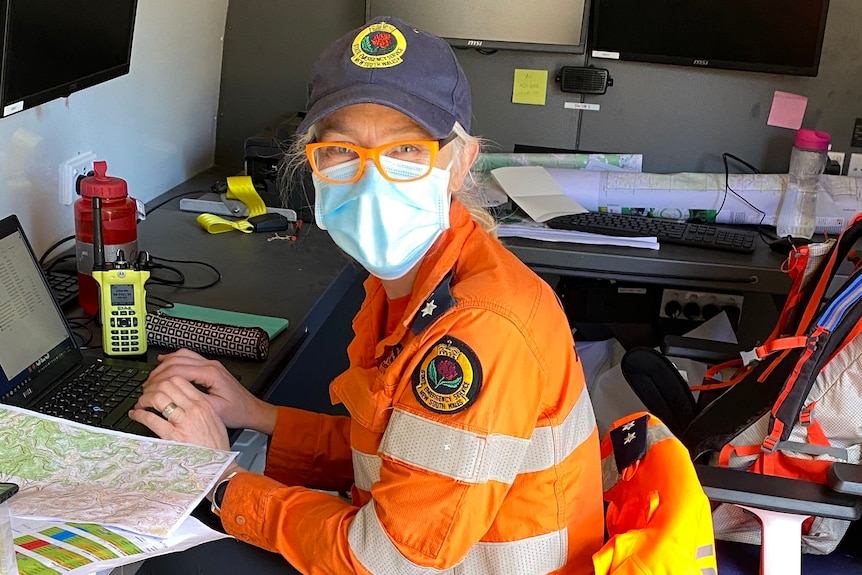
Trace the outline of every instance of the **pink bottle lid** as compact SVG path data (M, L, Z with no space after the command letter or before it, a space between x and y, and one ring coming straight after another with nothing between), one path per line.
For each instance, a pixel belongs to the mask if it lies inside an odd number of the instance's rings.
M830 134L826 132L806 129L799 129L796 134L794 145L799 148L814 150L827 150L830 142Z

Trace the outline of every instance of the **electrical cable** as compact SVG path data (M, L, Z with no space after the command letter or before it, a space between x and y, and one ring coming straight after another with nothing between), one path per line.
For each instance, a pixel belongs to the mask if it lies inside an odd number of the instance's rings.
M76 254L66 254L51 261L49 265L43 268L45 272L51 271L54 267L63 262L72 259L76 258Z
M189 191L177 194L163 200L157 204L153 206L147 206L147 213L150 213L170 202L176 199L192 195L198 195L203 194L208 192L202 190L196 190L192 191Z
M167 309L172 308L175 306L174 302L158 296L153 295L149 293L147 295L147 304L151 304L157 306L159 308L165 308ZM150 300L157 300L153 301Z
M187 289L205 289L213 286L221 281L222 275L216 267L208 263L202 261L188 260L178 260L155 256L151 256L152 260L156 260L168 262L203 266L213 271L217 278L209 283L199 286L193 286L179 285L173 282L166 282L166 285L173 285L178 288ZM179 274L184 278L183 273L171 266L165 266L161 264L150 264L157 269L168 269Z
M152 273L148 281L153 284L175 286L182 286L185 282L185 275L178 269L174 267L150 262L150 263L147 269ZM176 274L178 279L169 279L155 275L156 270L165 270Z
M218 269L206 262L190 260L177 260L150 255L147 268L152 273L148 282L157 285L161 285L172 286L177 289L205 289L213 286L221 281L222 276ZM210 269L215 273L216 277L213 281L199 286L185 286L185 274L180 270L175 267L154 262L154 260L158 260L175 263L197 265L203 266ZM174 302L169 300L155 295L148 291L146 304L166 308L174 307ZM178 279L172 279L162 278L152 274L157 270L167 270L178 275Z
M50 246L43 254L40 258L39 261L40 266L43 266L49 254L68 241L75 239L75 235L70 235L59 240Z
M66 319L72 331L72 335L76 338L78 347L82 349L88 349L87 347L93 339L93 332L89 326L94 318L88 317L67 317ZM78 332L83 331L84 335Z
M723 197L720 205L716 213L716 218L724 207L729 192L731 193L741 201L760 214L760 220L755 226L761 240L768 245L778 238L773 237L765 239L771 235L764 231L763 223L766 213L750 202L730 187L729 182L729 166L728 159L731 159L744 165L756 174L761 174L760 170L748 162L730 153L724 152L722 156L725 172L725 188Z

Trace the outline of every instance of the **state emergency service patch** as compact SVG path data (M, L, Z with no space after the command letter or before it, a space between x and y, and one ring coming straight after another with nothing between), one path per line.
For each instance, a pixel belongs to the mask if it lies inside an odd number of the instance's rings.
M407 45L406 39L396 27L386 22L380 22L364 28L353 40L351 61L356 65L363 68L387 68L400 64Z
M456 413L468 407L477 397L482 385L482 373L481 366L475 353L468 345L454 337L446 336L437 341L426 353L413 375L413 392L418 402L433 412L444 414Z

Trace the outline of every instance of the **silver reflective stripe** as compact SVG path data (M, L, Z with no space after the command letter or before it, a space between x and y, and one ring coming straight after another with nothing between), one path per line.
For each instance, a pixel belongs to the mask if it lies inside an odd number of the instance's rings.
M380 445L380 453L402 462L464 482L483 483L491 479L511 484L519 470L530 440L495 434L485 436L439 423L400 410L394 409Z
M703 545L705 546L698 547L696 551L696 559L700 559L712 556L714 553L713 545Z
M717 571L713 568L709 567L707 568L701 568L701 573L704 575L717 575Z
M560 425L535 428L531 438L525 439L499 434L483 435L448 426L395 408L380 445L380 453L402 462L464 482L481 483L491 480L512 484L519 473L528 473L551 469L572 454L590 435L595 427L594 413L587 392L583 390L578 400Z
M362 565L373 574L424 575L448 574L455 575L494 575L502 573L516 573L520 575L543 575L565 567L567 553L567 530L563 530L512 542L490 543L480 542L472 547L463 561L452 569L442 570L419 566L402 555L388 537L379 521L372 502L362 507L348 528L348 542L353 553Z
M621 476L616 464L616 463L613 453L610 456L603 458L601 462L602 474L602 485L603 493L605 493L611 489L619 480Z
M471 548L464 561L452 569L455 575L496 575L506 573L525 575L544 575L563 568L566 564L568 539L566 528L559 531L511 542L497 543L480 542Z
M550 468L564 460L580 446L590 435L595 428L595 418L591 402L585 387L578 400L562 423L556 426L536 427L530 441L530 447L527 452L519 473L527 473L541 471Z
M371 573L377 575L397 574L402 575L416 575L454 573L450 570L443 571L419 566L402 555L388 537L379 521L375 511L373 502L369 502L360 509L348 528L348 543L357 560Z
M354 482L357 488L366 491L370 491L372 486L380 479L380 472L382 461L379 456L366 454L355 449L352 449L352 458L354 474Z

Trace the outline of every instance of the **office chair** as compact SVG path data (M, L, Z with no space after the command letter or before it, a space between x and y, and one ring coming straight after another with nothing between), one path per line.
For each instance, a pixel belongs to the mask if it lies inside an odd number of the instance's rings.
M762 574L787 574L804 573L862 573L862 558L846 551L853 546L852 536L845 536L841 547L829 555L801 555L801 523L810 516L820 516L853 521L862 516L862 466L836 462L829 470L829 485L793 479L756 474L741 470L706 465L707 456L720 450L735 434L719 431L739 429L755 422L772 406L794 362L787 360L772 366L774 372L763 382L756 382L756 376L743 380L706 405L698 405L676 368L666 357L652 348L640 347L627 351L621 362L623 376L650 412L659 417L687 448L705 492L712 502L738 505L757 515L762 527L762 542L760 546L717 541L718 568L722 575L755 572L759 562Z

